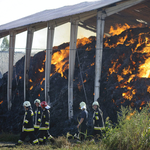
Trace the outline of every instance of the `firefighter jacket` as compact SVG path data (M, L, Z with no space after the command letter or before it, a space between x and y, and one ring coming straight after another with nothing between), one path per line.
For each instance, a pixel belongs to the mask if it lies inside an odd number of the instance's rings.
M101 130L102 127L104 127L103 115L103 111L102 113L101 109L98 108L97 110L94 110L93 117L93 122L94 130Z
M39 130L49 130L49 123L50 115L50 111L47 109L46 109L42 111L41 120L41 124Z
M36 109L34 111L34 128L35 128L39 129L41 121L41 116L42 112L41 107L36 107Z
M29 132L34 131L33 122L33 118L34 114L31 108L29 108L29 109L25 111L25 113L23 123L23 131Z

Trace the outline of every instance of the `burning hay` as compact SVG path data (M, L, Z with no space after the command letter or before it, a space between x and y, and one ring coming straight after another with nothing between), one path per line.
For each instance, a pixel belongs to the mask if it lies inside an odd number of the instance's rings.
M150 88L150 70L149 66L150 58L150 30L148 27L138 28L125 25L127 27L123 29L118 25L120 32L115 29L110 31L111 37L105 37L104 42L103 59L101 81L101 90L99 102L105 118L109 116L114 123L117 119L117 112L121 105L126 106L130 106L139 110L149 102ZM66 132L74 133L76 132L76 128L78 112L78 104L82 101L86 101L84 96L83 85L79 70L79 64L82 69L83 80L87 96L87 103L89 111L89 117L92 118L92 110L91 105L93 101L94 90L95 64L95 50L96 38L94 37L78 39L77 46L80 62L76 59L74 78L74 103L73 107L74 111L74 117L70 122L68 119L68 100L68 71L69 65L68 61L69 51L69 43L65 43L57 47L53 47L52 64L52 70L50 76L50 88L51 112L51 134L56 136L68 133ZM2 102L0 106L0 129L4 131L18 132L21 127L21 122L23 115L23 109L22 105L23 101L23 91L24 57L18 61L14 67L13 80L13 89L12 110L7 113L6 98L7 72L0 81L0 101ZM29 100L33 105L33 101L37 98L44 100L45 70L45 53L44 51L37 54L33 57L31 59L29 74L29 89L28 94ZM89 123L89 129L92 123L90 118Z

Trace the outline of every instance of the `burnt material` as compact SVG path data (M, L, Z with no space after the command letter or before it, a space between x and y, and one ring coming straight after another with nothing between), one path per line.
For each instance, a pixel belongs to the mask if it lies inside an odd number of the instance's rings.
M117 112L121 105L136 108L140 110L149 101L150 91L149 87L150 83L149 75L142 75L142 66L148 61L149 55L148 49L144 49L150 43L149 36L150 38L149 28L139 28L135 29L129 29L118 35L104 39L104 46L101 81L101 98L98 100L104 115L104 120L109 116L113 123L117 121ZM77 118L79 114L79 103L82 101L86 101L79 69L79 63L77 58L76 60L74 78L74 102L73 100L74 117L70 120L68 120L68 70L66 69L63 74L57 73L55 64L52 64L52 74L50 78L50 92L49 92L51 103L50 133L54 136L64 135L68 132L74 134L77 130ZM7 87L7 73L4 74L2 79L0 79L0 131L17 133L21 131L22 122L24 111L22 104L23 104L23 89L24 67L24 56L16 64L13 69L13 86L12 109L8 112L7 107L6 93ZM94 91L95 65L95 46L96 42L95 37L91 37L88 39L84 39L84 43L79 39L77 48L80 61L80 65L87 96L87 106L89 114L89 131L92 127L92 115L93 111L91 106L94 99ZM45 51L42 51L31 57L29 73L29 82L28 99L34 107L34 100L37 98L44 102L45 72ZM68 47L69 43L66 43L54 48L53 53L58 53L60 49L64 49ZM63 67L68 64L68 55L61 61L66 61Z

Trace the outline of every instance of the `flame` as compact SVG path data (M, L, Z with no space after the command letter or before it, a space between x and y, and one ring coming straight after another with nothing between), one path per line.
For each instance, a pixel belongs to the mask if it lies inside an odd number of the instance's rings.
M61 74L61 77L67 78L64 73L65 71L65 70L69 69L69 46L64 49L60 49L62 50L53 53L52 57L51 64L55 66L54 73L51 73L50 76L52 76L55 72L56 74L56 72ZM85 37L81 39L77 39L77 44L76 42L77 48L78 48L87 44L90 44L92 42L92 38L87 38ZM92 49L88 47L87 46L86 51L90 51Z
M141 23L137 26L130 26L127 24L126 24L122 26L120 24L115 26L118 29L114 29L114 27L112 27L111 26L109 34L112 36L117 35L119 35L119 38L115 41L111 41L111 38L106 37L105 41L104 42L104 46L107 47L111 48L115 48L119 45L132 46L132 53L130 56L130 60L132 64L132 69L130 65L126 67L123 68L121 74L120 71L121 64L118 62L122 62L122 61L125 56L124 54L115 60L116 59L111 60L112 67L109 68L108 76L109 76L114 73L116 74L117 78L117 79L120 84L115 87L116 89L119 88L123 88L127 90L127 91L122 93L122 97L130 101L133 100L133 96L136 94L137 90L132 86L130 86L130 83L132 83L132 81L138 79L135 77L146 78L150 78L150 33L139 33L137 37L133 39L132 33L132 29L127 32L123 33L125 34L120 34L124 31L128 29L138 27L142 27ZM138 70L138 74L134 74L135 70L137 70L136 62L132 60L134 53L142 54L138 62L139 64ZM147 87L147 92L149 92L150 94L150 86ZM132 101L132 106L134 106L134 104ZM126 102L124 101L120 102L122 103ZM129 33L131 35L128 37ZM145 62L143 61L144 59L145 61ZM118 73L119 70L119 75ZM128 80L127 78L128 76Z
M44 72L44 68L40 68L42 69L38 69L39 72Z
M40 94L38 94L38 97L40 97Z
M32 79L29 79L29 82L33 82Z
M33 86L31 86L30 89L31 91L33 88Z
M91 65L92 66L94 66L95 65L94 61Z
M45 89L41 88L41 92L42 91Z
M131 100L133 97L132 91L128 91L124 93L122 93L122 96L126 99L127 99Z
M19 75L19 79L22 79L21 75L20 77Z
M136 112L135 110L134 112L129 114L126 118L126 120L130 120L130 119Z
M86 82L86 78L83 82L84 84Z
M118 79L118 82L122 81L124 79L121 75L117 75Z
M142 64L139 68L139 72L138 76L141 78L150 78L150 58L146 59L144 64Z
M84 46L84 45L92 43L92 39L90 38L89 38L83 37L85 38L77 39L77 44L76 42L77 48L80 46Z
M0 101L0 104L4 103L2 102L4 101Z
M88 47L87 46L86 51L90 51L92 49Z
M42 84L45 79L44 77L40 83L41 86Z
M55 65L55 72L56 72L61 74L61 78L62 77L66 76L64 74L65 70L69 69L69 62L68 61L70 60L66 59L69 57L69 47L68 47L63 50L58 51L54 53L53 52L51 64Z
M140 106L143 106L145 103L145 101L142 101Z
M129 65L127 69L125 67L122 71L123 75L132 74L132 72Z
M124 25L118 24L114 25L116 26L116 30L112 25L110 28L109 34L112 36L121 34L122 32L128 29L132 28L143 27L143 24L139 23L141 24L135 25L131 25L131 26L126 23Z
M150 93L150 86L147 87L147 92Z
M112 68L109 68L109 72L111 76L112 73L117 73L118 72L118 68L122 65L120 64L117 65L118 59L114 62L112 60L111 64L113 64Z

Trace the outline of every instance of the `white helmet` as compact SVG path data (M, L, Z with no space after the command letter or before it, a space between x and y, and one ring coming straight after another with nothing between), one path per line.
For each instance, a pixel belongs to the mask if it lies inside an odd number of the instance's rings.
M99 103L96 101L95 100L92 104L93 107L95 105L99 107Z
M41 100L37 99L34 101L34 105L35 103L39 103L40 105L40 101Z
M82 101L80 104L79 104L81 109L86 109L86 103Z
M27 107L31 106L31 103L29 101L25 101L23 104L23 106Z

